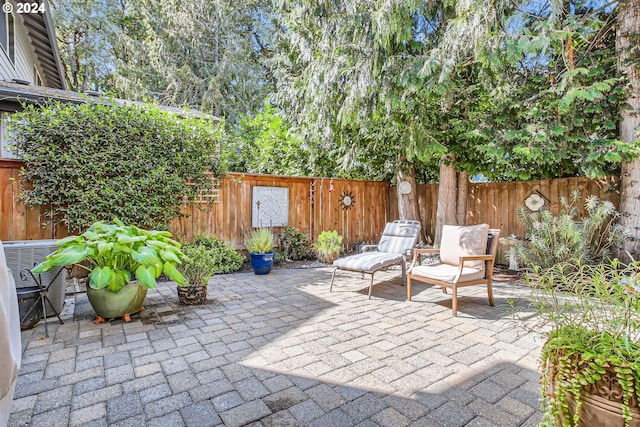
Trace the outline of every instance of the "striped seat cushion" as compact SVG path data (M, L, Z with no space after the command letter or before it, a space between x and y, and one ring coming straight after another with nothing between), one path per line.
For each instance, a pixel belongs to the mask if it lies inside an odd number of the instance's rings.
M392 223L387 223L384 230L380 241L378 245L378 251L383 252L405 254L414 247L418 238L420 231L420 223L402 223L394 222Z
M336 260L333 264L335 267L346 270L359 271L370 273L383 269L395 264L399 264L404 261L402 254L381 252L365 252L363 253L354 255Z

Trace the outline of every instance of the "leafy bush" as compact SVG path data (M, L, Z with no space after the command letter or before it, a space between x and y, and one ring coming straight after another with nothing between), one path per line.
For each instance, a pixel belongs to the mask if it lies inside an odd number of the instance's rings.
M213 267L213 274L229 273L237 271L241 268L242 264L245 260L245 257L239 253L233 248L229 246L214 236L210 237L201 236L196 237L194 245L196 246L205 248L208 252L208 256L212 259Z
M281 241L285 258L291 260L302 260L309 259L312 255L312 248L307 234L299 230L295 227L286 227L283 231Z
M579 197L579 193L574 192L569 203L565 197L561 199L562 210L558 216L553 216L546 208L536 212L532 212L522 206L518 212L529 241L517 241L508 255L515 258L518 263L530 268L537 266L544 268L549 268L557 264L566 262L575 263L579 261L587 264L604 262L611 257L611 249L622 243L624 236L623 228L615 222L619 215L610 201L601 201L595 196L591 195L585 200L586 215L582 220L578 220L575 205Z
M186 277L186 280L182 286L206 286L208 281L215 272L216 267L215 262L209 251L206 247L198 245L184 245L182 250L186 257L183 261L183 263L179 268L180 272Z
M320 261L327 263L333 262L339 255L342 248L343 237L339 235L337 231L333 230L334 231L324 231L319 234L318 239L314 244L314 248Z
M20 177L30 185L20 195L28 206L50 205L50 211L45 214L54 221L66 223L71 230L83 230L96 220L109 220L116 217L127 223L146 228L166 228L170 220L180 215L180 208L185 198L192 199L203 189L210 188L211 182L207 171L219 176L221 169L215 154L223 128L203 119L192 117L183 118L161 111L157 107L123 106L89 103L80 105L56 103L45 107L26 106L23 112L15 114L12 124L13 149L27 164Z
M252 232L249 238L246 243L246 247L250 253L258 254L262 254L272 252L274 240L273 235L269 229L265 228L261 228L257 230Z

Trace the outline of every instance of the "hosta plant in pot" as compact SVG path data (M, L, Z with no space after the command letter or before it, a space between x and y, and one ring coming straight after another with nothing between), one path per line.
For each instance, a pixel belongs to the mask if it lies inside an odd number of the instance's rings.
M333 263L340 255L342 248L343 237L339 235L337 231L333 230L334 231L324 231L320 233L317 240L314 245L315 250L319 260L325 263Z
M527 279L533 288L533 303L537 316L536 324L530 325L533 331L544 331L545 342L542 351L542 386L546 425L577 426L640 426L640 409L638 405L640 384L640 262L624 265L615 259L598 265L560 264L548 269L530 274Z
M35 267L34 272L39 273L61 266L70 265L78 265L91 271L88 277L87 297L97 315L96 324L108 318L123 317L124 321L129 321L129 315L140 311L148 289L154 289L157 284L156 279L163 273L176 283L183 283L184 278L177 268L184 256L179 243L171 238L171 234L166 231L145 230L132 225L126 225L116 219L112 222L98 221L80 236L70 236L56 242L57 251L47 256L44 262Z
M260 275L270 273L274 259L273 244L274 242L273 235L269 229L265 228L261 228L252 232L246 243L247 250L249 251L251 263L254 273Z

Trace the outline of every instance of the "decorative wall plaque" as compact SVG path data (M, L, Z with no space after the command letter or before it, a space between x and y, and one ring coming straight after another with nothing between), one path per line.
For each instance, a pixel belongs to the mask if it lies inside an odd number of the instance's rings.
M346 210L351 208L355 202L355 198L353 194L349 191L346 191L341 194L340 199L340 205L343 210Z
M524 203L527 208L534 212L538 211L547 204L547 200L542 194L537 191L533 191L525 200Z
M412 187L410 183L406 181L404 181L399 184L398 188L400 192L400 194L406 195L411 193Z
M288 195L289 189L285 187L254 186L252 189L252 228L265 227L279 227L288 225Z

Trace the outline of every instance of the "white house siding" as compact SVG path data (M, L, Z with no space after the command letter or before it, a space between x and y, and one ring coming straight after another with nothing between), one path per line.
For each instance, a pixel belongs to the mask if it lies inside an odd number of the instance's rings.
M21 18L14 13L15 31L15 64L13 64L9 58L8 53L3 50L0 46L0 66L1 80L10 81L13 79L25 80L35 84L34 56L33 51L23 26Z

